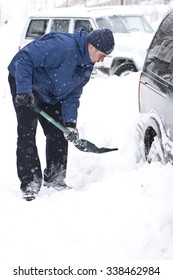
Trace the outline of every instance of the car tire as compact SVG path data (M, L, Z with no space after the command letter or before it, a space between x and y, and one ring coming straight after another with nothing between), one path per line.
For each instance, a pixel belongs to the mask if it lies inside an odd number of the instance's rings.
M117 69L116 69L114 74L118 76L122 77L126 76L132 72L137 72L137 70L134 64L132 63L127 62L129 63L124 63L117 67Z
M148 163L155 162L161 162L162 164L166 164L166 160L164 156L164 152L162 147L161 138L160 138L156 135L153 140L149 149L147 152L146 157L146 159Z
M162 162L160 163L165 164L169 161L165 155L164 149L162 143L162 136L161 131L158 124L153 118L149 118L148 120L141 118L139 122L137 124L137 149L136 156L137 162L143 161L143 162L147 161L148 163L155 162Z

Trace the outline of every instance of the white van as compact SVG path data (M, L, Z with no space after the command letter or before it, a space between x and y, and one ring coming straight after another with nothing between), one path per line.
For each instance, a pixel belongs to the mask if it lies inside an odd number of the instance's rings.
M88 32L90 32L94 29L103 28L110 28L114 34L115 38L115 49L103 62L96 63L95 68L100 70L106 74L111 75L115 74L119 76L125 75L131 71L138 71L142 69L143 63L145 58L146 52L154 33L153 29L146 19L143 15L134 11L135 9L131 7L117 6L108 6L104 7L83 8L79 7L67 8L54 8L53 10L49 10L38 12L34 15L31 15L28 19L21 38L20 47L21 48L37 37L49 32L63 31L64 32L74 33L75 29L82 27Z

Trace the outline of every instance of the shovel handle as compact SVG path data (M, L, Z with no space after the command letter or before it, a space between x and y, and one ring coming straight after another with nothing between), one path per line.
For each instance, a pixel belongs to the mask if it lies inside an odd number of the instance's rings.
M69 129L63 126L59 123L56 121L49 115L34 103L33 105L32 105L35 111L41 115L47 120L59 129L68 136L68 134L71 132L68 130Z

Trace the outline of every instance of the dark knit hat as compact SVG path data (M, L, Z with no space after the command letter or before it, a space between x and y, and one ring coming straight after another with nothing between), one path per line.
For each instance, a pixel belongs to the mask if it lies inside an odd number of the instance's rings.
M97 29L88 34L88 43L92 44L96 49L106 54L110 54L113 50L115 45L114 40L113 34L111 30L109 29Z

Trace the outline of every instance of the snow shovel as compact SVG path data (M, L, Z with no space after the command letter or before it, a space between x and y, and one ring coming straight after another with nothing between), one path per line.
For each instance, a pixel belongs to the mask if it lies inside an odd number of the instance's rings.
M103 148L105 147L99 148L94 144L87 140L83 139L78 139L77 141L73 143L77 149L78 148L81 151L85 152L98 153L104 153L112 151L115 151L119 149L117 148ZM59 129L65 134L67 135L71 132L67 128L63 126L55 120L44 111L35 104L31 105L33 106L34 110L50 122Z

